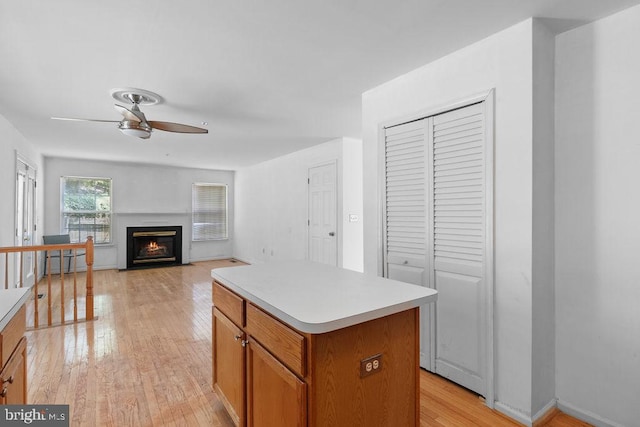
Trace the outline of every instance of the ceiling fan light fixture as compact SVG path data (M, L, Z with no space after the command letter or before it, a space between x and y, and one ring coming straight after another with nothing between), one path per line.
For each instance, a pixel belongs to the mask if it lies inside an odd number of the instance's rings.
M149 139L152 129L146 122L137 122L130 120L124 120L119 123L118 127L120 131L124 134L129 136L136 137L144 139Z

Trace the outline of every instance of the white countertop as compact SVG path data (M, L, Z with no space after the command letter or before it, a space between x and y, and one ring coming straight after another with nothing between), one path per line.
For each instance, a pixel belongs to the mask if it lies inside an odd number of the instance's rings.
M428 288L307 261L288 261L214 269L210 272L212 277L238 294L301 332L312 333L324 333L396 313L435 301L437 297L437 291Z
M0 332L5 327L22 306L28 298L30 294L31 288L27 287L28 288L18 288L4 289L0 290Z

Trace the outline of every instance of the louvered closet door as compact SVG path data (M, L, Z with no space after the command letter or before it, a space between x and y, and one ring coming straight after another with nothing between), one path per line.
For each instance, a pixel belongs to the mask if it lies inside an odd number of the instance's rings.
M482 395L486 392L485 331L486 285L483 280L485 260L485 195L485 131L484 102L432 117L429 155L433 168L433 177L430 212L432 219L433 257L432 286L438 290L438 299L435 310L435 371L440 374Z
M385 134L385 250L385 276L389 278L415 284L424 285L426 276L425 270L427 246L426 241L426 227L427 207L425 161L426 137L426 127L427 119L387 128Z

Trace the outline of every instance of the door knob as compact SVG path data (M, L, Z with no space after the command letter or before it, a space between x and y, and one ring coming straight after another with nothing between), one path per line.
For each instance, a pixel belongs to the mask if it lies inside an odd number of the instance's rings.
M329 232L329 236L335 236L335 232Z

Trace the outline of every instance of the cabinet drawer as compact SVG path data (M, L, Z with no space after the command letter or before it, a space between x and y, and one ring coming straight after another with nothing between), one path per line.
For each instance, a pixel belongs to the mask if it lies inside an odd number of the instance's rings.
M2 331L0 334L0 353L1 361L0 368L4 367L13 351L24 334L26 329L26 307L23 305Z
M247 324L246 328L247 332L284 364L301 377L305 377L305 341L304 337L289 327L285 325L251 304L247 304Z
M241 327L245 326L245 310L244 312L245 303L242 298L218 283L219 282L213 281L213 305L222 312L232 321L237 325Z

